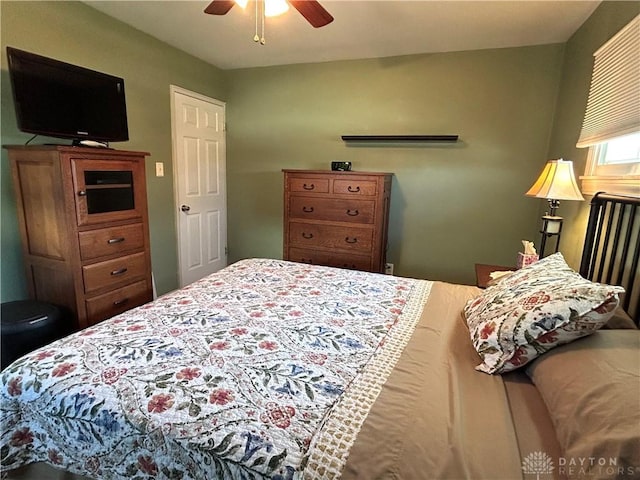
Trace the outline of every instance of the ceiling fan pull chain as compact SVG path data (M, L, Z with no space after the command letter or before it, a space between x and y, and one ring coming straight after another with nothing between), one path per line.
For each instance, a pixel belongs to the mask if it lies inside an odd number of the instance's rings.
M255 32L254 41L258 43L260 39L258 35L258 31L259 13L259 1L257 0L255 2Z
M265 37L265 4L266 0L262 0L261 25L261 30L262 36L260 40L260 45L265 45L266 42Z

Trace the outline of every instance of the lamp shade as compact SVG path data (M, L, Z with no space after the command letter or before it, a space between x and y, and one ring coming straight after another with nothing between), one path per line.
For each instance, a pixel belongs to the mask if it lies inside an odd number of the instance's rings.
M558 159L548 161L539 177L530 189L526 193L527 196L558 200L584 200L576 181L573 168L573 162L568 160Z

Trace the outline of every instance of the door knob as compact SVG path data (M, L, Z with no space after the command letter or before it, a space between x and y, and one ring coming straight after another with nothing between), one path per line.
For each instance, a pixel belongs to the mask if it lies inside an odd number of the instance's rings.
M185 212L189 212L190 210L190 206L188 205L182 205L181 208L182 211Z

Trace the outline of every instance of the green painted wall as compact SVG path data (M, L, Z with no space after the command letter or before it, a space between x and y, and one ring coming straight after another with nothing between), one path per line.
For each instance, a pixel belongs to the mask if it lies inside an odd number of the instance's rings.
M389 248L389 258L398 274L467 283L473 283L473 262L512 264L523 238L538 240L538 221L544 203L523 196L547 159L561 156L575 160L577 174L583 169L587 151L575 149L591 76L591 53L638 13L638 2L604 2L566 45L553 45L225 71L217 69L78 2L0 2L0 6L1 28L1 144L24 143L30 136L17 131L8 79L5 46L14 46L124 77L126 82L131 141L115 145L119 148L150 151L147 169L151 174L155 161L164 161L166 177L148 176L153 269L160 294L178 286L173 204L169 88L172 83L228 102L227 151L230 261L253 256L282 257L282 168L327 168L331 160L351 160L355 169L394 172ZM4 150L0 159L1 278L0 301L7 301L26 297L12 187ZM408 134L459 133L461 141L454 145L347 146L341 141L340 134ZM561 208L566 222L562 250L574 266L580 251L587 203L564 202Z
M555 119L549 149L548 158L563 158L574 161L574 169L577 176L584 174L589 149L576 147L587 103L593 64L593 53L636 16L640 13L640 2L604 1L567 43ZM568 262L575 268L579 267L588 214L590 197L586 197L586 202L562 202L558 214L565 218L562 237L561 250Z
M253 256L282 257L283 168L328 169L331 160L352 160L354 170L393 172L388 261L395 263L396 274L474 284L474 262L513 264L522 239L536 239L538 202L524 196L546 159L563 58L562 44L531 47L406 56L393 58L245 69L228 72L228 171L230 260ZM342 134L459 134L460 142L452 145L402 145L348 146L340 139Z
M223 71L184 53L78 2L15 2L1 1L0 5L1 27L1 144L22 144L32 136L17 131L7 69L6 46L11 46L123 77L126 87L130 141L113 144L116 148L147 151L151 153L147 160L147 178L153 270L159 294L178 287L176 240L173 192L169 85L174 84L225 101ZM0 297L2 302L26 298L26 289L21 259L19 234L17 225L14 196L6 153L3 149L1 159L1 288ZM165 177L155 177L154 164L159 161L164 162ZM60 142L60 140L39 137L32 143Z

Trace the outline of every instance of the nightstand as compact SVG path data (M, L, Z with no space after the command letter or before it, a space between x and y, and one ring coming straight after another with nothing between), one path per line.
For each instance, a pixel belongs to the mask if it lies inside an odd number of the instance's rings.
M497 271L513 271L517 269L515 267L507 266L496 265L480 264L475 264L476 280L476 285L480 288L487 288L491 280L490 273Z

